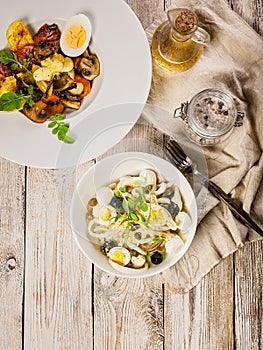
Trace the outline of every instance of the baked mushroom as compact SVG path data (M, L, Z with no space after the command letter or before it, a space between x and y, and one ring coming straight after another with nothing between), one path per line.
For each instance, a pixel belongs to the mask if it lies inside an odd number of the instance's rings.
M84 78L88 80L92 80L96 78L100 73L100 63L98 57L94 54L90 54L89 56L85 57L82 58L78 66L78 71Z
M39 101L35 103L31 108L28 103L25 103L24 107L23 108L23 114L28 118L34 122L38 123L42 123L46 121L48 118L48 113L46 112L46 108L47 104L46 104L40 100Z

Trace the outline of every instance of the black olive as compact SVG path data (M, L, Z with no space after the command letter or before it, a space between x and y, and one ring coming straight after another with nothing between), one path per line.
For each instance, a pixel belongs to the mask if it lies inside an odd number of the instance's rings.
M101 250L103 254L107 255L112 248L117 246L117 243L113 241L105 241L101 247Z
M114 195L109 204L109 205L113 206L113 207L118 209L121 214L125 213L124 212L124 209L122 205L123 200L122 199L122 198L115 196Z
M157 252L155 252L151 257L151 261L154 265L158 265L159 264L163 261L163 257L161 253Z

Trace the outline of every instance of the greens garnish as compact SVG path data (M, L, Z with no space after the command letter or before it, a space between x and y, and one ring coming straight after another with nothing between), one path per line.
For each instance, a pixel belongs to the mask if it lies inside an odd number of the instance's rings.
M75 142L75 139L68 135L67 134L69 130L70 124L68 123L63 122L63 121L66 117L65 115L57 114L53 116L52 115L49 119L52 121L48 124L48 128L51 128L52 130L52 134L57 135L58 140L62 141L65 143L71 144Z
M27 89L28 94L25 94L21 91L4 93L0 98L0 111L4 111L8 112L21 109L22 108L24 103L27 102L32 108L33 102L33 87L31 84Z
M113 219L117 220L120 219L124 222L127 222L129 226L140 223L146 226L148 225L148 221L149 217L149 215L147 220L144 215L140 212L140 210L143 212L147 212L150 207L151 210L151 208L150 204L146 202L145 194L141 193L134 199L128 198L125 197L126 188L122 187L121 187L116 190L115 195L118 197L122 198L122 207L124 211L124 212L117 208L115 208L117 214Z
M16 55L16 54L10 51L2 51L4 50L0 51L0 62L4 64L11 64L11 68L14 70L18 69L20 67L24 69L26 71L32 73L31 71L27 69L27 62L25 58L21 64Z
M158 244L161 243L165 242L166 240L166 239L160 236L155 237L153 238L153 242Z

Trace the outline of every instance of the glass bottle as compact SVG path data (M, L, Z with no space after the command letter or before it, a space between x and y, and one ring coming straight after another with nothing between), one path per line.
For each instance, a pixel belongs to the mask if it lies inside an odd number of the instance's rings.
M210 39L210 35L203 29L198 26L198 19L195 13L191 10L184 8L176 8L167 11L168 22L167 20L157 28L154 34L151 47L152 55L153 59L161 66L172 72L178 72L187 70L195 64L201 55L205 44L209 43Z

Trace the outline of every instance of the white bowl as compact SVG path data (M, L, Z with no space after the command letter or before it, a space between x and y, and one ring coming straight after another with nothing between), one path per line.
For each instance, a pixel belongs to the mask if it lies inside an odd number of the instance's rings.
M86 257L99 268L109 273L119 276L132 278L152 276L161 272L175 264L185 253L189 247L194 237L197 224L197 208L195 196L189 183L179 170L170 163L158 157L151 154L138 152L126 152L113 155L100 161L89 169L82 177L77 185L72 198L70 210L70 221L74 237L79 247ZM161 264L151 267L143 271L137 270L135 275L133 269L128 269L124 272L117 271L109 264L107 258L101 252L99 246L90 242L87 234L86 211L88 201L96 193L97 189L119 179L121 176L138 174L143 169L153 169L163 176L165 180L175 182L179 188L183 197L190 216L192 220L192 224L190 228L184 245L175 255L169 254Z

